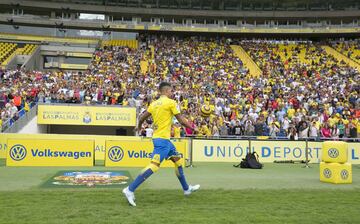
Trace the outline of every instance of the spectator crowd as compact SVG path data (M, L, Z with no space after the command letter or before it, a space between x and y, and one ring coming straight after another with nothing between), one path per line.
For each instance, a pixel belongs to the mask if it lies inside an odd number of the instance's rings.
M195 133L188 129L184 129L175 120L172 131L174 137L189 136L269 136L273 138L287 138L291 139L324 137L329 138L358 137L360 130L359 71L327 53L320 44L307 41L300 42L286 41L213 39L197 37L186 38L163 36L141 36L139 49L117 46L106 46L96 50L88 70L81 72L0 70L0 98L1 120L16 119L20 110L27 109L30 102L53 103L82 103L87 105L100 104L105 105L112 104L137 107L139 114L143 112L158 95L157 86L161 81L171 82L174 87L174 99L178 102L179 108L194 126L198 127L199 132ZM232 50L231 44L240 44L264 73L259 77L254 77ZM142 134L151 138L153 132L151 119L144 123ZM212 111L210 117L201 117L199 109L202 105L208 105ZM359 49L359 41L351 41L351 49ZM147 66L144 72L140 65L145 62ZM344 41L339 47L348 45Z

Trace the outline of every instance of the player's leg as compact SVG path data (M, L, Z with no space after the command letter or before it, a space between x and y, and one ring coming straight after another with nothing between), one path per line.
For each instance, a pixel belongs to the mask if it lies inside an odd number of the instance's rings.
M164 143L165 142L161 139L153 139L154 146L154 150L152 154L152 158L150 164L142 170L140 174L137 177L128 187L123 190L123 192L132 206L136 206L135 201L134 191L147 179L154 173L159 170L160 165L161 163L165 158L169 151L169 149L168 145Z
M148 178L154 173L158 171L159 169L160 164L153 162L152 162L147 166L145 167L137 177L129 186L129 190L133 192Z
M159 169L160 164L153 162L151 162L148 166L144 168L134 181L127 187L124 190L123 188L123 192L127 199L130 205L135 206L136 206L135 199L134 191L148 178Z
M179 182L180 182L186 196L197 190L200 188L200 185L195 185L193 186L188 184L185 177L183 167L183 159L178 153L176 150L175 146L169 141L170 147L169 155L169 159L174 163L175 173L178 178Z
M133 192L138 188L140 184L141 184L154 173L159 170L160 165L161 163L165 158L169 151L169 148L167 144L166 145L166 140L162 139L153 139L154 149L152 153L151 161L149 165L143 169L141 173L138 176L129 186L129 190Z
M175 169L175 173L184 191L188 190L189 189L189 185L187 184L183 169L183 165L182 164L183 162L181 157L179 156L173 156L169 159L174 163Z

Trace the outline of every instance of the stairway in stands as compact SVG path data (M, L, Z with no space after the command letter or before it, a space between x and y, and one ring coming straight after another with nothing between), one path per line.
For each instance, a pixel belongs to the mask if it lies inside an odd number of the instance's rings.
M340 61L342 60L346 63L352 67L357 68L358 71L360 71L360 64L349 58L337 51L331 47L329 46L325 46L325 45L321 47L329 54L333 56L338 60Z
M249 72L252 77L258 77L262 75L262 71L261 70L251 58L241 46L237 45L231 45L231 47L235 54L243 63L245 67L249 69Z

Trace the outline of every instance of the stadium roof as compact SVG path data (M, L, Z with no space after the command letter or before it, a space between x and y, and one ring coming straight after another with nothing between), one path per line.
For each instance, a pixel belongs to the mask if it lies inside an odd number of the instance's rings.
M360 9L360 4L359 0L281 0L21 0L23 1L15 0L11 2L15 4L26 1L37 1L65 3L88 4L95 5L118 6L130 7L147 8L193 9L202 10L251 10L262 11L303 10L356 10Z

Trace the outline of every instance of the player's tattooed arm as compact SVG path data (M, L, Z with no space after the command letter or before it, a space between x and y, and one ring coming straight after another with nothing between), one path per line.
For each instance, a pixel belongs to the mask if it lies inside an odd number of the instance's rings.
M145 120L151 116L151 114L147 111L146 111L140 115L138 123L134 130L136 133L141 130L142 125Z
M176 114L178 115L175 115L176 119L180 122L179 123L187 128L192 129L190 130L194 130L197 129L193 127L187 120L188 119L183 118L185 117L180 114Z

